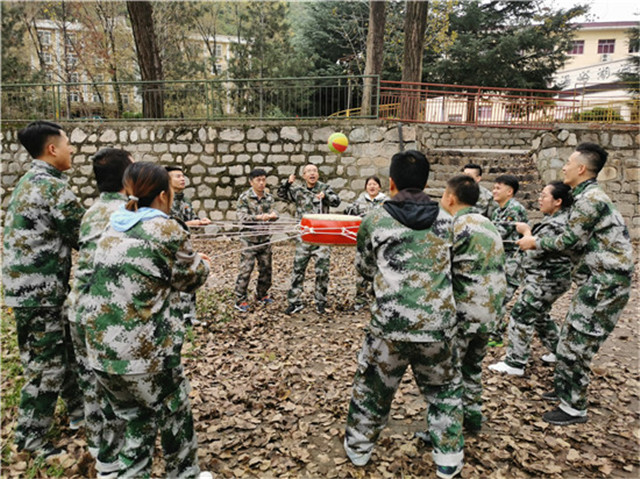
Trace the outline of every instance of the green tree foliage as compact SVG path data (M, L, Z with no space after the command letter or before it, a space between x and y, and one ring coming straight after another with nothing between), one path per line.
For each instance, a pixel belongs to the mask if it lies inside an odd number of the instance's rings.
M547 88L554 72L565 63L575 27L568 22L585 12L585 7L578 6L565 10L548 11L542 8L539 0L525 2L517 1L495 1L483 2L473 0L461 2L450 18L450 32L457 34L452 44L444 54L434 53L425 64L423 80L430 82L512 88Z
M627 59L624 69L618 76L620 80L626 83L627 90L636 95L640 93L640 26L636 26L628 31L629 45L629 52L633 52Z

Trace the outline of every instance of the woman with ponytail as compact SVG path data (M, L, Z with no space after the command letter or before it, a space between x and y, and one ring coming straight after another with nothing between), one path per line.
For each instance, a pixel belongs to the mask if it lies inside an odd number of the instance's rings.
M165 462L166 476L184 478L211 477L209 473L200 473L197 458L197 442L188 394L190 387L182 369L180 352L185 328L170 313L178 291L192 293L206 281L210 269L208 257L193 251L187 230L169 215L173 197L168 175L164 168L149 162L138 162L129 166L124 174L123 182L128 202L111 216L110 225L98 241L89 290L78 302L86 319L86 337L90 363L116 416L126 425L123 444L119 454L118 470L107 477L128 478L150 476L156 436L160 432Z

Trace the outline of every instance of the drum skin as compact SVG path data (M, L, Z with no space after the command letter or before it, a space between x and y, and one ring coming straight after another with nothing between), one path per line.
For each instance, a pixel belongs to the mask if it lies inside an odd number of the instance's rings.
M355 246L357 235L362 218L357 216L334 214L307 214L302 217L300 224L301 238L304 242L319 245L342 246Z

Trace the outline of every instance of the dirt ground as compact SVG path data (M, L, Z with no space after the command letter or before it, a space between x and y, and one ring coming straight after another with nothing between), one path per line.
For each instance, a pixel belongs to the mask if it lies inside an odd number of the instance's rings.
M214 271L198 299L199 318L204 321L195 327L193 336L184 348L184 363L193 388L191 395L200 446L201 469L213 471L214 477L367 478L390 478L435 477L431 451L412 435L425 427L425 404L410 373L406 375L395 398L389 422L378 443L369 465L357 469L348 461L341 447L356 358L370 313L352 311L354 288L353 248L333 248L329 312L323 316L316 314L312 299L313 273L309 267L305 289L306 309L291 318L283 314L293 254L292 243L279 243L274 249L273 305L257 306L245 315L233 310L233 289L239 256L237 243L195 240L196 247L214 257ZM541 421L541 414L552 407L541 399L541 394L552 388L553 370L538 359L545 352L536 338L531 362L524 377L515 378L492 373L485 367L503 356L504 348L490 349L484 363L484 412L488 419L479 435L466 437L463 478L635 478L640 476L639 300L639 276L636 271L631 299L616 329L594 360L589 396L589 422L562 428ZM70 451L62 465L65 477L83 477L95 474L84 448L84 437L62 426L59 442ZM22 477L29 460L15 452L10 465L3 468L2 477ZM557 302L551 314L560 324L568 307L569 293ZM154 464L154 476L163 476L163 463L158 456ZM250 289L254 290L255 274Z

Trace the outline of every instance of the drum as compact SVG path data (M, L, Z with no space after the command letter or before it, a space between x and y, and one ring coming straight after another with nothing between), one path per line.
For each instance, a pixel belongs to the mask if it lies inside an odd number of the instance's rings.
M301 239L305 242L320 245L343 246L355 246L358 231L362 218L357 216L344 215L338 214L308 214L303 216L300 223Z

